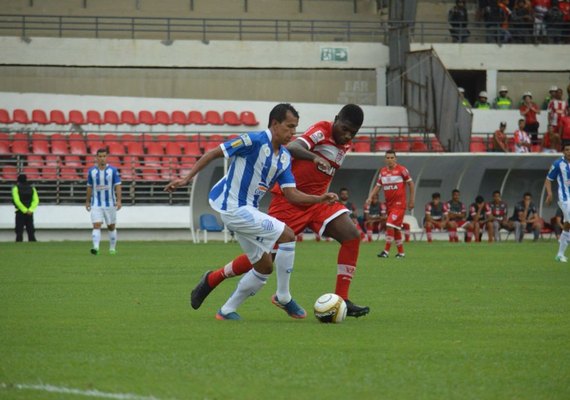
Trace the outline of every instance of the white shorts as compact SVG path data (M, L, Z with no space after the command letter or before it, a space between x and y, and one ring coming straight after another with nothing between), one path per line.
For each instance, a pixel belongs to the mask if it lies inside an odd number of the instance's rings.
M117 211L115 207L91 207L91 219L92 223L100 223L105 222L106 226L116 224L116 213Z
M244 206L228 212L221 213L221 219L229 230L233 231L243 250L252 264L260 260L264 253L270 253L284 230L286 225L281 221L260 211L254 207L248 206Z
M565 222L570 222L570 201L566 201L566 202L559 201L558 204L560 208L563 213Z

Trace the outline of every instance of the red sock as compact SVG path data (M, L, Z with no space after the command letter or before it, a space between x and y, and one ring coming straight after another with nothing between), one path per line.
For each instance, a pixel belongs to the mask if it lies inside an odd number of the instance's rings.
M468 242L472 242L471 241L473 235L473 231L472 229L468 229L466 235L466 240L464 241Z
M388 253L389 253L391 246L392 242L394 239L394 228L390 227L387 227L386 230L386 241L384 251Z
M252 267L252 265L248 258L245 254L242 254L229 263L225 266L214 271L208 276L208 283L210 287L214 288L227 278L243 274L249 271Z
M352 278L355 270L359 252L360 240L358 239L351 239L341 243L341 247L338 254L337 263L337 277L335 293L344 299L348 299L348 294Z
M398 253L404 253L403 243L402 239L402 235L401 230L396 229L394 233L395 242L397 247Z

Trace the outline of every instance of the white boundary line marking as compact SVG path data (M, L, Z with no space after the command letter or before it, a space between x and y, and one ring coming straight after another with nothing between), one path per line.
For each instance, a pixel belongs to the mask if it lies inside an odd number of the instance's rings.
M102 398L122 400L160 400L153 396L144 396L128 393L115 393L103 392L96 389L85 390L73 388L63 387L46 384L7 384L0 381L0 389L34 390L55 393L72 394L82 396Z

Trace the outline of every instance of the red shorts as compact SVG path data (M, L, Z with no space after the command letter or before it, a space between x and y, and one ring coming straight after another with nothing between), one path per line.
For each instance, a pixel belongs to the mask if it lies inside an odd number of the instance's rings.
M267 213L283 222L293 230L296 235L302 233L307 226L314 232L322 236L328 223L336 218L340 215L351 212L342 204L337 202L332 204L321 203L308 206L304 206L294 205L288 202L284 196L280 195L274 195L271 202Z
M404 217L406 210L405 208L393 208L388 210L388 215L386 223L387 226L398 229L401 229L404 218Z

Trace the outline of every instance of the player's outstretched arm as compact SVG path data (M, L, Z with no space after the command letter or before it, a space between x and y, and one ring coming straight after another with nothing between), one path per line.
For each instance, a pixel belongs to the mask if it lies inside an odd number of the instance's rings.
M179 187L187 185L194 177L196 175L211 162L216 159L224 156L222 149L220 147L216 147L206 153L198 160L194 166L186 176L182 178L178 178L171 181L165 186L164 191L171 192L175 190Z
M331 167L329 162L325 159L312 152L308 149L306 144L300 140L295 140L287 145L287 148L291 154L293 158L298 159L312 161L319 167L326 170Z
M365 202L365 205L370 205L371 202L373 197L379 192L380 188L380 186L379 185L375 185L374 187L368 196L368 197Z
M547 195L545 201L546 205L550 205L552 201L552 186L551 181L547 178L546 177L544 185Z
M333 203L338 200L338 196L334 193L326 193L322 195L318 196L313 195L309 195L293 187L281 187L282 191L287 200L291 203L296 204L305 205L321 203Z

